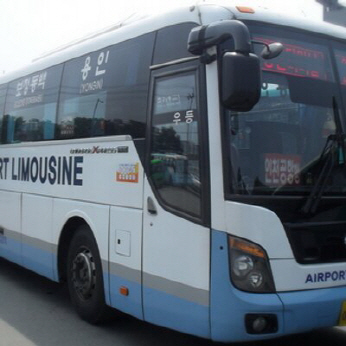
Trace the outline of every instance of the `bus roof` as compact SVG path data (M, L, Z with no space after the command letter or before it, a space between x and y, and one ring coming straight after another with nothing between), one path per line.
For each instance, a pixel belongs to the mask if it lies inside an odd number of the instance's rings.
M241 11L235 6L230 7L230 9L233 13L236 19L242 20L255 21L271 24L294 28L307 31L332 37L345 40L346 38L346 28L336 25L324 22L321 20L313 20L306 17L302 15L300 16L289 16L283 13L278 12L274 12L266 8L262 7L250 7L254 9L254 13L249 13Z
M83 55L144 34L169 26L185 22L190 22L202 25L208 24L214 21L230 19L235 19L260 22L265 23L300 29L340 39L346 39L346 29L342 27L325 23L321 21L311 21L306 18L296 17L290 17L280 13L274 13L267 9L259 7L254 7L253 13L246 13L242 11L235 5L229 5L229 1L219 0L215 0L211 2L205 2L190 6L182 7L169 12L152 16L141 15L135 15L113 26L89 35L81 39L56 49L36 59L29 65L21 69L5 75L0 78L0 84L6 83L13 80L64 62Z

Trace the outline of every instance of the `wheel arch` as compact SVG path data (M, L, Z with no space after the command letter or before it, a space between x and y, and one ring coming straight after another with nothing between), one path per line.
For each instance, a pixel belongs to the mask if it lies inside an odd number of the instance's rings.
M58 277L60 282L66 282L66 268L68 252L71 241L76 231L79 227L84 225L87 226L92 233L92 229L89 223L83 218L79 216L73 216L67 220L62 229L60 235L58 245L58 252L57 250L58 258Z

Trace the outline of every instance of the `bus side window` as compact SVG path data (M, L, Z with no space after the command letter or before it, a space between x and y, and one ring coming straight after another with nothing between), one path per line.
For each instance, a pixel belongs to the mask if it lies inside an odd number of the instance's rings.
M183 23L177 25L169 26L158 30L157 35L153 60L153 65L165 63L165 62L193 56L186 48L186 44L189 35L191 31L196 25L195 23Z
M118 135L131 135L133 139L145 138L147 101L150 73L150 67L155 35L151 33L98 50L66 62L63 75L58 118L58 138L63 139Z
M164 204L194 216L201 216L201 192L200 169L198 120L199 116L197 97L197 88L195 71L168 77L157 78L155 83L154 102L152 121L150 172L151 180Z
M0 143L5 143L5 133L4 122L5 124L4 113L5 99L6 95L7 85L3 85L1 86L0 87Z
M58 65L32 74L16 80L9 84L8 93L6 98L5 115L6 121L3 122L6 124L6 137L6 143L49 140L55 139L55 128L58 94L62 71L62 65Z

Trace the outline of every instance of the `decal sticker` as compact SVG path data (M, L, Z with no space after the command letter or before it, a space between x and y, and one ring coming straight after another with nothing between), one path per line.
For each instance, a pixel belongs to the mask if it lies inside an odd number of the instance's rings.
M275 153L268 153L264 155L265 179L265 184L272 187L278 187L288 185L300 185L300 168L301 158L296 155L287 155Z
M127 146L110 147L92 146L94 147L77 148L71 149L70 152L71 155L78 154L109 154L128 153L129 151L129 147Z
M106 69L109 58L110 53L108 49L107 51L101 51L97 58L97 66L95 61L92 62L92 56L87 56L84 63L84 67L81 70L82 78L83 82L80 86L80 94L84 94L103 89L104 80L103 78L95 79L106 74Z
M310 283L327 282L346 281L346 270L338 270L340 271L326 272L322 272L310 274L307 275L305 282L305 284Z
M84 160L83 156L53 156L15 157L0 157L0 180L7 180L45 184L56 185L66 185L83 186L83 166Z
M123 164L119 164L119 166L116 172L116 180L117 182L138 183L139 179L139 163L134 163L136 164L130 163L121 163Z

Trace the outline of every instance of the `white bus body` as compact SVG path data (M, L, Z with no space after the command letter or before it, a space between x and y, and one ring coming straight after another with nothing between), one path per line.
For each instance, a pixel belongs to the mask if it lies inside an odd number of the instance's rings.
M67 279L73 301L80 315L89 322L97 322L108 306L155 324L217 341L227 342L266 339L346 323L346 281L345 180L342 170L346 92L346 46L344 29L320 23L311 23L257 10L210 4L202 4L153 18L145 18L84 40L40 59L20 71L0 78L0 107L2 111L0 135L0 256L58 282ZM224 51L232 51L232 41L216 42L204 51L202 60L187 51L188 37L193 28L233 20L243 21L248 28L253 40L269 43L283 40L284 50L282 57L262 62L263 80L260 104L249 112L232 112L222 105L220 84L221 58ZM183 165L176 176L168 157ZM339 162L326 163L338 150ZM321 89L331 99L327 102L319 93ZM308 199L318 201L312 207ZM333 136L338 133L338 146ZM274 137L280 139L271 146ZM321 173L324 167L331 172Z

